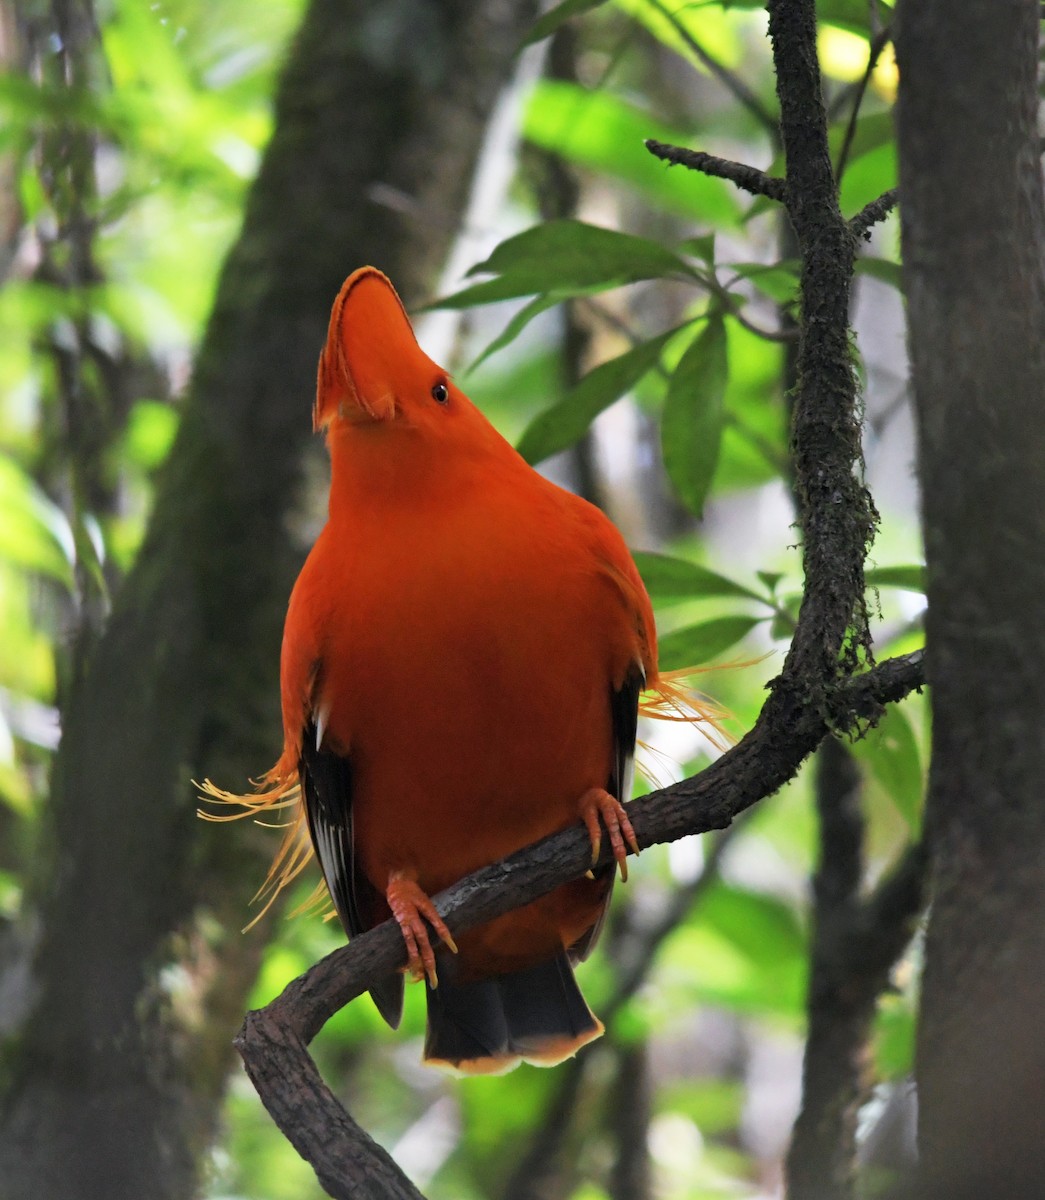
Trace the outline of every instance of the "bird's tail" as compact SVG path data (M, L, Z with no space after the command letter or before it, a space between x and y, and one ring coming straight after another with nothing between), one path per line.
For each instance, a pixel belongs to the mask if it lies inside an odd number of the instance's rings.
M567 953L561 950L553 960L518 972L475 981L455 982L453 956L440 954L438 988L427 987L428 1024L423 1057L430 1064L447 1067L463 1074L500 1074L512 1069L521 1060L542 1066L554 1066L603 1033L603 1026L590 1010L577 985Z

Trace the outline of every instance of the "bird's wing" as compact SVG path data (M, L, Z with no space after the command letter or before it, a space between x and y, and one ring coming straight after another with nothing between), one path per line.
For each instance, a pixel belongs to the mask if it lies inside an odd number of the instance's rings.
M341 922L349 937L363 932L375 923L372 913L380 894L356 868L352 812L353 774L350 757L322 748L320 730L313 717L305 725L301 749L300 776L309 832L326 884ZM398 1027L402 1009L404 983L402 974L397 973L369 989L382 1016L393 1029Z
M645 685L645 671L637 661L628 672L621 687L610 691L614 762L606 787L611 794L626 804L630 797L634 773L634 757L637 734L639 696ZM616 871L616 863L611 859L609 863L594 871L597 880L608 879L603 907L595 924L575 943L568 949L571 961L583 961L590 953L601 934L609 904Z

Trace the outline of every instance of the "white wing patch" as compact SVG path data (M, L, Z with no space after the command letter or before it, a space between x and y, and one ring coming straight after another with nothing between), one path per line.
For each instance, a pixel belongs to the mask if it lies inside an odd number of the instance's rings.
M322 705L315 713L316 742L315 747L317 753L321 748L324 734L330 715L330 705Z

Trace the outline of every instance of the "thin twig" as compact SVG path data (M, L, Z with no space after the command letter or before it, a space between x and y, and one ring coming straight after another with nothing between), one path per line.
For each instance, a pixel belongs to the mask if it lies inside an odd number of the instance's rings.
M798 341L798 330L768 330L756 324L744 316L742 310L735 306L735 301L727 299L728 313L747 331L764 340L780 344L789 344ZM728 298L730 294L723 289L721 295Z
M740 816L714 839L701 872L694 880L676 887L660 912L650 921L639 923L629 914L623 937L629 938L630 948L622 951L625 967L618 975L614 989L608 1001L602 1006L601 1013L608 1030L612 1031L613 1023L646 980L663 942L693 910L717 879L724 854L743 828L750 815L750 810Z
M681 165L708 175L729 180L741 188L755 195L762 195L779 202L785 200L786 184L784 180L767 174L756 168L737 162L716 157L706 153L663 143L654 139L646 139L644 144L650 153L671 165Z
M894 188L885 192L874 201L867 205L849 221L849 225L855 236L870 240L870 232L874 225L884 220L898 203L900 198L898 188Z
M852 108L835 169L835 177L839 185L844 173L855 134L860 110L867 87L883 51L891 39L891 29L887 27L877 34L870 45L868 61L865 71L855 90Z
M761 102L751 89L734 73L713 57L685 26L679 20L676 14L668 9L658 0L649 0L650 6L669 21L680 38L702 65L726 87L742 106L748 110L770 134L776 140L778 127L776 118Z

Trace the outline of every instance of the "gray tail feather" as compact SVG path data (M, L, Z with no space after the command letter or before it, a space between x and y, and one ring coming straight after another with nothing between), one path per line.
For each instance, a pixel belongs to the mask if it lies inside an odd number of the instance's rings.
M424 1053L425 1059L446 1063L464 1071L485 1072L508 1069L520 1058L551 1064L562 1060L602 1032L602 1026L588 1007L577 984L566 951L561 951L554 959L519 972L466 983L456 983L453 959L448 955L440 955L438 988L427 988L428 1024Z
M401 1019L404 996L404 975L400 972L392 975L369 988L370 995L381 1016L392 1029L398 1029Z

